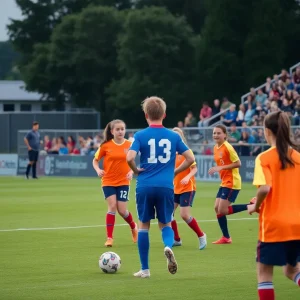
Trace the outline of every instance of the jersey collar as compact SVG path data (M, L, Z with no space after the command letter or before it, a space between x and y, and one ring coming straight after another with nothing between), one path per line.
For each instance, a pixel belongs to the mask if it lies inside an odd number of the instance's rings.
M150 128L164 128L164 126L162 125L149 125Z

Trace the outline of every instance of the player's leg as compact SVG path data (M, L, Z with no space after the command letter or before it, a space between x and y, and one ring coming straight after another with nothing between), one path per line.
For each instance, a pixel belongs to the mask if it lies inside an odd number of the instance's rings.
M38 151L34 151L34 154L32 168L32 177L33 179L37 179L36 168L38 159L39 153Z
M264 264L258 262L257 265L257 269L258 287L258 291L259 299L262 300L275 300L275 295L273 283L273 266Z
M113 243L113 234L115 223L115 217L117 209L116 191L115 187L107 186L102 188L107 202L108 210L106 216L106 226L107 240L105 244L106 247L112 247Z
M286 247L287 265L283 267L283 270L286 277L295 282L295 284L299 286L300 288L300 241L290 241L292 242L287 242L285 243Z
M117 208L118 212L122 217L129 225L131 229L133 242L136 243L137 241L138 233L137 229L137 225L134 221L132 215L128 210L127 207L129 190L129 186L121 186L116 188L117 192Z
M149 253L150 243L149 238L150 220L155 218L155 213L152 199L151 194L153 189L147 188L138 188L136 191L136 201L138 217L139 221L138 238L137 242L141 266L141 270L133 274L136 277L146 278L150 277L149 260Z
M206 237L205 233L201 230L195 218L191 216L190 208L192 207L193 201L195 196L195 192L189 192L181 194L180 201L180 213L181 217L187 224L196 234L199 240L199 249L202 250L206 247L207 243Z
M34 156L33 150L29 150L28 153L28 157L29 161L26 169L26 173L25 174L27 179L29 178L29 174L32 166L34 162L34 159L33 154Z
M175 219L175 214L176 210L179 205L180 201L180 195L178 194L174 194L174 207L173 218L171 224L172 230L173 228L174 236L174 242L173 246L181 246L182 244L181 239L179 235L177 223Z

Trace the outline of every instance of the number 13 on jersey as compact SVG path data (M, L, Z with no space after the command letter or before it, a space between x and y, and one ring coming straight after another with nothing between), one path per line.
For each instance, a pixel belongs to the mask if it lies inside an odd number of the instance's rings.
M165 164L166 163L170 160L171 156L171 142L167 139L162 139L158 142L158 146L163 149L163 151L164 155L159 155L157 156L156 142L155 139L151 139L148 142L149 147L150 145L150 156L148 159L148 163L152 163L154 164L158 162Z

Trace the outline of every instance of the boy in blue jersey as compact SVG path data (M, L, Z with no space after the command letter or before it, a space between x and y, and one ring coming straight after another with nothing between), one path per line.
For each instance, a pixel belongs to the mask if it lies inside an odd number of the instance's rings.
M177 271L177 263L172 248L174 241L174 233L171 227L172 216L174 208L174 189L173 182L174 176L190 167L194 162L194 156L177 133L163 127L162 122L166 115L166 103L161 99L157 97L151 97L143 101L142 105L149 127L136 133L131 147L127 155L127 162L135 174L137 174L136 199L139 222L138 243L138 248L141 265L141 270L133 275L136 277L146 278L150 277L149 262L149 236L150 220L155 218L155 213L158 220L159 227L162 233L162 239L165 247L164 252L167 259L167 264L169 272L174 275ZM175 166L176 152L184 156L185 160L175 171ZM140 153L140 170L136 167L135 160L137 153Z

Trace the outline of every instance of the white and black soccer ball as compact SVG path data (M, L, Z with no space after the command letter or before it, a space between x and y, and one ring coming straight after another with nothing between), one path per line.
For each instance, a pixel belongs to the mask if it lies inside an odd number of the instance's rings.
M99 259L99 268L105 273L115 273L120 269L121 265L121 259L119 255L113 252L106 252L102 254Z

